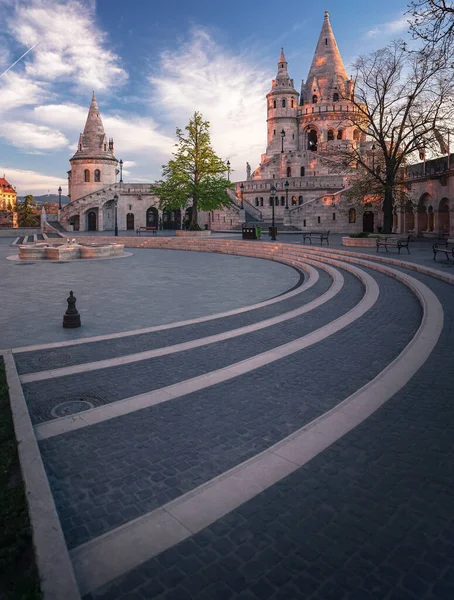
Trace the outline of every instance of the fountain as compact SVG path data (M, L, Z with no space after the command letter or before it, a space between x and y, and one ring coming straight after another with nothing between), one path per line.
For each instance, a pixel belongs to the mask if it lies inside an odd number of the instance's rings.
M93 244L76 242L74 238L71 242L68 238L67 243L59 244L50 244L46 242L36 242L29 244L18 245L18 256L19 260L42 260L65 261L81 259L91 259L108 258L124 256L124 245L116 243L108 244L103 243Z

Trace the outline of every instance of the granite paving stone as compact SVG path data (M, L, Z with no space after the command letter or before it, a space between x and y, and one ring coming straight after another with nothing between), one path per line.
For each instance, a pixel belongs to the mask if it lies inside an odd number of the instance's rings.
M133 505L143 514L184 493L270 446L333 406L378 374L409 342L421 322L421 309L415 297L399 282L381 275L374 275L380 283L380 296L375 306L358 321L316 345L248 374L168 402L41 442L40 446L68 544L73 547L99 534L99 521L105 531L127 520L122 512L126 506ZM313 532L331 526L328 482L337 472L337 468L322 471L323 486L314 479L314 488L327 505L323 510L306 516L305 526ZM281 511L274 506L262 513L255 524L252 516L251 526L257 533L271 525ZM227 536L230 541L240 545L250 542L244 528L238 526ZM71 519L83 510L85 528L74 527ZM103 507L112 519L108 522L106 517L93 517L91 512ZM311 547L320 552L326 547L321 537L317 546L312 542ZM354 537L368 535L358 529ZM346 468L339 455L334 460ZM391 333L388 327L390 320L395 324ZM351 295L355 296L355 286L350 285ZM137 483L140 493L133 487L131 482ZM369 466L361 461L363 471Z
M79 411L87 407L79 401L87 401L97 406L163 387L193 377L207 373L266 351L311 332L347 312L359 302L365 292L362 284L352 275L345 272L346 285L333 300L306 314L267 328L234 338L181 352L113 367L24 384L23 389L33 423L38 423L54 418L60 414L51 414L54 408L64 402L74 402Z
M51 368L55 368L111 358L181 343L248 325L282 314L310 302L329 289L332 281L326 273L321 270L319 282L303 294L266 307L227 317L181 327L174 329L148 333L72 346L66 346L60 350L55 348L44 350L16 353L15 359L19 374L32 373ZM299 271L300 279L295 287L299 287L304 281L303 275Z
M287 597L314 600L333 598L337 600L451 600L454 596L454 520L452 500L454 493L454 447L452 443L454 416L454 356L451 351L454 326L454 308L452 304L452 287L420 275L414 275L434 290L443 305L445 316L444 329L435 350L406 386L370 417L300 469L197 534L107 585L86 596L84 600L120 600L115 593L116 586L132 581L127 591L135 591L133 575L139 572L152 577L158 564L161 571L166 568L166 552L173 552L172 568L176 567L190 547L190 555L205 564L204 553L213 546L214 540L226 536L235 546L228 555L218 555L216 565L222 569L226 560L232 556L241 563L241 571L247 582L247 591L273 588L272 599L281 597L282 591L268 576L272 568L282 565L292 573L286 585L294 591ZM255 556L248 561L237 554L245 538L256 550ZM271 564L263 554L261 543L265 530L267 535ZM263 517L271 513L274 527L272 535ZM242 540L235 540L228 531L243 530ZM296 548L286 545L289 535L295 541ZM231 600L241 597L232 587ZM197 589L192 594L195 599L204 597ZM149 598L163 599L168 591ZM295 557L303 562L293 570ZM262 529L255 527L257 520L264 523ZM385 320L376 324L378 329L385 326ZM319 523L317 528L310 527L314 521ZM179 585L185 587L185 579Z
M152 249L127 249L133 256L113 260L77 261L55 263L10 261L5 258L17 254L17 249L10 246L12 239L0 238L0 259L2 266L2 276L0 280L0 296L2 300L2 315L5 319L0 332L0 348L8 348L40 343L64 341L169 323L179 320L199 317L237 308L265 300L286 291L297 283L299 276L293 268L278 262L248 257L189 251ZM70 290L74 291L83 326L76 329L63 329L61 321L67 307L66 300Z

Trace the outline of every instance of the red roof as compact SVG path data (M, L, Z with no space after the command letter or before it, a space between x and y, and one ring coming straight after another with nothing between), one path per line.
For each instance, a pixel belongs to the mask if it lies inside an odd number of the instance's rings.
M6 192L15 193L15 191L14 189L8 181L4 178L0 178L0 186L2 189L2 191Z

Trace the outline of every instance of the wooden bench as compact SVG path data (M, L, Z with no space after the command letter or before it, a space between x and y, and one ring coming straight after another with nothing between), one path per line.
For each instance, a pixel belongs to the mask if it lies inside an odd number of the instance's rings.
M308 239L312 245L312 239L314 238L318 240L319 239L320 240L320 244L323 245L323 241L326 241L328 246L329 244L329 236L330 232L329 230L327 231L313 231L303 232L303 242L301 243L306 243L306 239Z
M397 238L385 237L377 238L376 243L377 253L379 248L383 246L388 253L388 247L398 248L398 253L399 255L402 248L406 248L409 255L410 252L409 249L409 243L412 236L410 234L405 238Z
M141 226L136 229L136 232L137 236L140 236L141 232L144 231L151 231L153 236L156 236L157 234L157 227L155 226Z
M436 254L439 252L444 253L447 259L450 260L450 256L451 254L454 259L454 244L449 247L449 242L447 241L445 242L440 242L433 244L434 261L435 259L436 261Z

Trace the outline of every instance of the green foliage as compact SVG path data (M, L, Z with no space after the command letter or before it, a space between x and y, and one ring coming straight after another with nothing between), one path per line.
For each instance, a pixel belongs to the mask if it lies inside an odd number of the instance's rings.
M18 222L19 226L27 227L32 226L37 226L39 222L38 216L38 208L34 200L33 195L26 195L22 203L18 203L17 208L18 218Z
M361 232L357 233L353 233L348 237L355 238L367 238L369 237L369 233L367 232Z
M190 230L198 230L198 210L208 211L217 209L230 204L230 200L226 189L235 187L224 177L227 167L223 160L217 156L211 146L209 131L209 122L205 121L199 112L195 112L184 132L177 127L176 134L177 138L176 149L171 160L161 168L163 178L150 188L160 198L160 208L170 210L185 209L192 205L192 218L190 226Z

